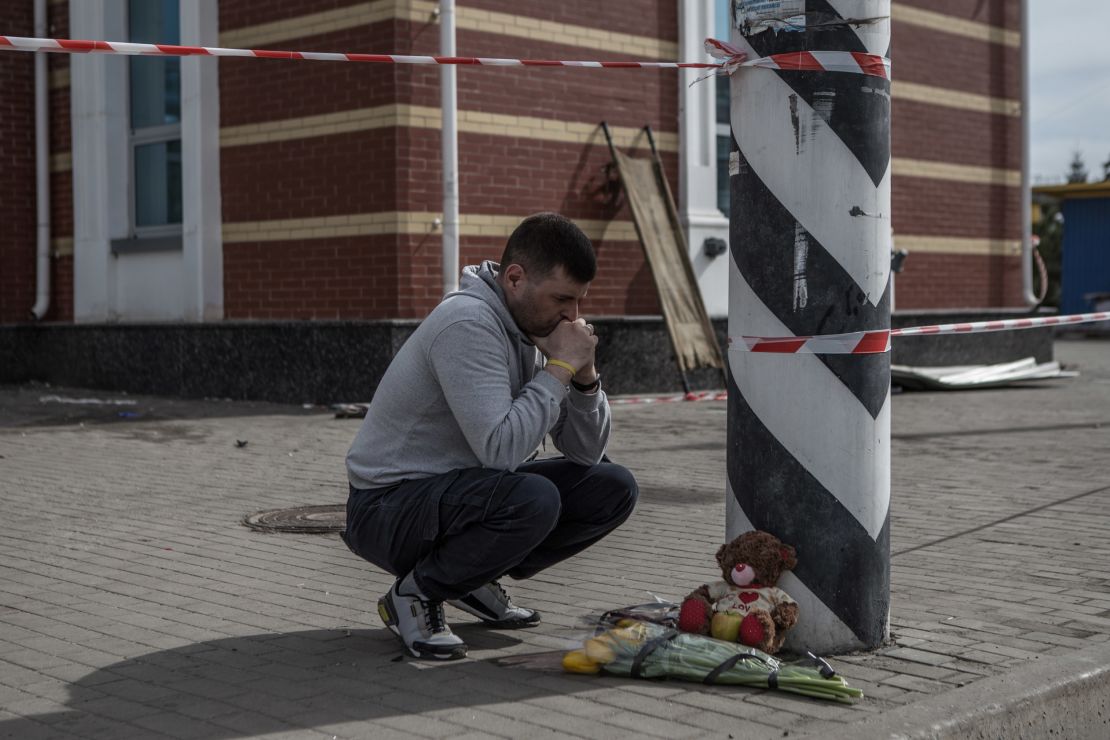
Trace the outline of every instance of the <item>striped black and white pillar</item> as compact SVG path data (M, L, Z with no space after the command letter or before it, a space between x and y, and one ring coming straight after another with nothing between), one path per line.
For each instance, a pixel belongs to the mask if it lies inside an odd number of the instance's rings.
M890 82L886 77L841 72L752 69L742 69L731 76L731 94L730 337L812 335L889 328L891 220L890 175ZM800 604L800 618L786 645L826 653L879 646L888 634L889 592L890 395L889 354L851 355L745 353L734 342L730 348L727 528L729 538L750 529L766 529L797 548L799 565L779 583ZM889 57L890 0L732 0L731 43L755 57L788 52L859 51Z

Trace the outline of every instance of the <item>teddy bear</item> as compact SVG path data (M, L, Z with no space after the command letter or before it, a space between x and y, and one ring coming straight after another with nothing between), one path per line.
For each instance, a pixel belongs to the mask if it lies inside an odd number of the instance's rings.
M700 586L685 598L679 612L678 627L681 631L703 634L749 646L773 655L781 648L788 630L796 624L798 616L798 604L776 584L782 572L792 569L797 563L795 549L768 532L750 531L721 546L715 555L724 579Z

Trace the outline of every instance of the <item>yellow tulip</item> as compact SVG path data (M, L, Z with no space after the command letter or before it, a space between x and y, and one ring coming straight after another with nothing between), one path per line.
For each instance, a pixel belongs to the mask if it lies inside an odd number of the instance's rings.
M584 650L578 649L567 652L562 659L562 663L563 669L567 672L583 674L596 674L600 672L600 665L589 658Z
M589 659L597 663L607 664L613 661L616 657L612 638L608 634L604 634L597 637L589 639L585 641L585 652Z
M646 629L642 622L633 622L631 625L619 627L610 631L615 638L628 643L638 643L643 642L646 637Z

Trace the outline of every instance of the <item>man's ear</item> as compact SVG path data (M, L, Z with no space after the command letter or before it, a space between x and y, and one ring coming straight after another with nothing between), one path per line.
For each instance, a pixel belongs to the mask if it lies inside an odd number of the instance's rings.
M517 263L513 263L504 269L504 278L507 288L517 289L525 276L525 272L523 267Z

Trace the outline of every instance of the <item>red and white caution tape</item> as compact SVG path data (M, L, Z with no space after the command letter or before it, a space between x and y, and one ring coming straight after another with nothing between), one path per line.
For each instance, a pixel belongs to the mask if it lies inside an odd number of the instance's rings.
M843 354L875 354L889 351L891 337L919 336L977 333L1110 321L1110 311L1071 315L945 324L840 334L810 336L766 337L743 336L729 339L730 350L775 353Z
M963 333L977 333L1086 323L1090 323L1110 320L1110 311L1057 316L988 321L901 328L891 330L891 336L908 336Z
M807 71L820 70L857 73L889 77L889 61L880 56L848 52L800 52L775 55L747 60L746 54L721 42L710 39L705 44L721 62L562 61L550 60L444 56L345 53L244 49L123 42L0 36L0 50L38 52L163 56L203 56L393 64L515 66L600 68L710 69L729 74L739 67L757 67L784 70Z
M857 52L829 51L803 51L777 54L746 61L747 54L736 47L716 39L705 39L705 51L720 62L720 70L729 75L739 67L756 67L789 71L823 71L862 74L890 79L890 60L882 56Z
M741 336L738 341L729 337L729 348L734 350L769 353L847 354L871 354L889 351L891 331L886 329L877 331L812 336L770 337Z
M726 391L703 391L699 392L690 392L680 395L656 396L626 396L608 397L609 405L640 405L677 402L708 401L726 401L728 396Z

